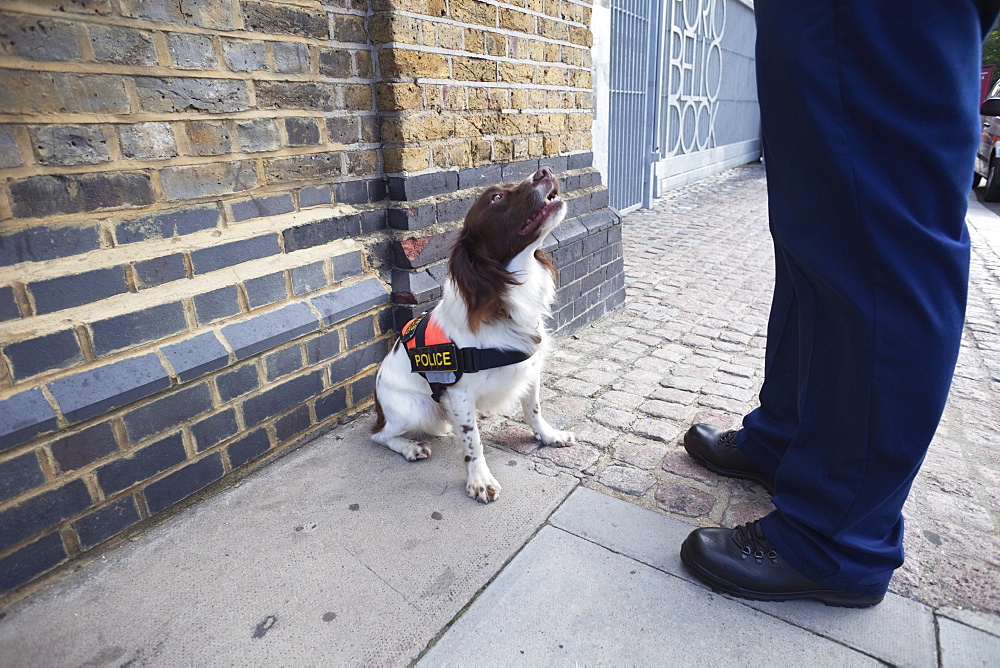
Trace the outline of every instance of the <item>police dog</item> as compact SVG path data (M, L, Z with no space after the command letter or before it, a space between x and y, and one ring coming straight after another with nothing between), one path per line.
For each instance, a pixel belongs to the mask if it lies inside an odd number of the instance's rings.
M542 416L539 403L540 376L550 339L543 324L555 294L555 268L540 247L545 237L565 218L567 206L559 196L559 185L551 170L545 166L520 183L488 187L469 209L448 261L449 278L438 307L404 327L403 334L379 368L376 379L376 422L371 431L373 440L414 461L431 455L430 442L408 437L417 434L440 436L454 431L462 441L467 469L467 495L485 504L497 500L502 488L486 465L476 414L498 410L519 399L525 420L543 445L565 447L576 441L573 433L553 428Z

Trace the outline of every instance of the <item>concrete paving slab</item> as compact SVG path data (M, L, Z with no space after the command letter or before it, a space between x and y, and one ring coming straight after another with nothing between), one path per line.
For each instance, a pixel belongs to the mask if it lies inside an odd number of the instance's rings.
M1000 664L1000 639L996 636L953 620L942 617L938 618L941 652L941 668L994 668Z
M861 666L881 664L870 657L764 614L558 528L547 526L542 529L417 664L423 666L479 665L484 666L654 665L671 666L744 665L792 666L813 665Z
M964 609L959 609L948 607L936 609L935 614L941 616L960 622L991 634L1000 638L1000 615L997 614Z
M484 507L465 496L461 447L439 438L433 457L413 464L368 440L365 420L344 426L265 468L236 486L189 508L133 542L112 550L101 560L8 610L0 625L0 664L24 666L125 664L133 660L146 665L246 665L251 664L404 665L415 659L431 640L506 563L576 485L575 477L543 475L524 457L487 448L487 459L504 488L500 501Z
M739 601L768 614L896 665L927 666L937 665L934 619L930 609L910 599L890 594L879 606L862 610L835 608L812 602L771 603L748 601ZM634 559L692 582L698 583L681 564L679 556L680 545L694 526L582 487L574 491L550 520L551 524Z

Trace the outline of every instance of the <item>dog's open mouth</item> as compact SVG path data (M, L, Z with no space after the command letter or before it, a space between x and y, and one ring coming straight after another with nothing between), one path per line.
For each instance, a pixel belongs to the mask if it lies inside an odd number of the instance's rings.
M524 236L531 234L536 230L555 212L564 204L563 200L559 197L558 187L554 184L552 188L549 192L539 210L526 221L522 225L517 235Z

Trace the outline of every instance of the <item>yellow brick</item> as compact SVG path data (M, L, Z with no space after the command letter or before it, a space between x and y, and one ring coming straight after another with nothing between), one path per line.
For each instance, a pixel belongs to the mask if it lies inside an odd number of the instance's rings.
M377 152L373 150L360 150L358 151L350 151L346 153L348 169L348 173L352 175L366 175L376 173L378 166Z
M528 157L528 140L524 138L515 138L513 141L513 159L523 159Z
M508 108L509 106L510 93L509 89L503 88L490 88L488 93L490 102L490 109L498 110Z
M541 89L535 88L528 91L528 107L534 109L541 109L545 108L545 91Z
M412 83L378 83L376 87L378 109L382 111L394 111L402 109L418 109L423 107L422 92L420 87Z
M545 0L544 13L550 16L558 16L560 4L559 0Z
M437 17L445 16L445 0L372 0L371 5L372 12L394 12L403 11Z
M571 77L571 81L570 85L574 87L592 89L592 78L589 70L573 70Z
M554 134L562 132L566 129L566 114L545 113L538 115L538 132L546 134Z
M507 45L507 41L505 36L495 33L487 32L483 34L483 47L485 55L502 56L506 54Z
M586 113L578 113L569 115L569 129L578 132L590 131L592 120L591 115Z
M544 154L543 143L541 138L537 137L530 137L528 140L528 153L530 158L538 158Z
M489 108L489 96L488 89L482 88L468 88L468 110L484 110Z
M586 28L582 28L574 26L568 26L568 40L573 43L590 48L593 44L593 39L591 31ZM566 37L556 38L559 39L566 39Z
M560 49L559 45L550 43L545 43L545 60L548 62L560 62Z
M370 85L363 84L349 85L342 86L343 102L343 108L351 110L371 110L373 107L373 102L372 89Z
M588 7L581 7L580 22L589 27L591 24L592 9Z
M389 173L404 171L419 171L425 169L429 166L428 155L428 149L424 147L413 147L411 148L405 148L383 149L383 161L385 171Z
M393 49L384 49L380 51L379 57L383 76L387 78L419 77L436 78L449 78L449 72L448 60L442 55L409 50Z
M477 140L472 142L471 147L471 158L473 166L479 166L491 162L491 152L492 147L491 142L484 140Z
M530 10L535 12L542 13L544 9L545 0L526 0L525 7Z
M529 14L512 9L503 8L499 12L499 24L501 28L530 34L534 34L535 30L535 17Z
M508 57L516 59L526 59L528 56L528 40L522 37L512 37L509 38L508 45Z
M449 168L455 166L462 168L472 166L471 148L469 142L462 142L455 144L437 144L432 148L434 165L439 168Z
M576 108L585 109L592 109L594 105L592 92L581 92L576 94Z
M414 18L405 16L393 15L392 28L393 42L399 42L416 45L420 43L420 21Z
M551 156L558 155L560 151L559 139L556 137L548 136L543 139L544 145L543 150L544 156Z
M578 136L577 147L578 149L589 150L593 148L593 138L592 133L588 132L582 134Z
M567 84L566 75L566 71L564 68L552 66L544 66L539 69L539 83L543 85L552 86L564 86Z
M524 89L514 89L511 93L511 108L516 109L523 110L528 108L527 93Z
M494 141L493 150L493 162L507 162L511 161L513 153L513 145L511 140L499 139Z
M441 91L442 107L448 110L464 110L468 108L468 102L467 89L463 86L444 86Z
M530 83L534 82L536 66L531 64L525 64L504 62L500 62L499 67L501 80L510 83Z
M368 34L373 44L381 44L388 43L393 41L392 32L392 15L387 13L376 14L370 17L368 25Z
M436 43L438 47L448 49L459 50L463 49L463 37L464 31L462 28L448 24L438 24L436 27Z
M478 0L451 0L450 5L450 9L451 17L457 21L462 23L482 25L492 27L496 27L497 7Z
M465 51L474 54L481 55L485 53L484 48L484 35L483 31L476 29L467 29L464 30L465 36Z
M404 119L396 117L383 117L380 124L382 141L388 144L404 143Z
M453 58L452 67L453 71L452 78L458 81L473 81L492 82L497 80L496 69L496 65L494 61L484 58L470 58L457 56Z

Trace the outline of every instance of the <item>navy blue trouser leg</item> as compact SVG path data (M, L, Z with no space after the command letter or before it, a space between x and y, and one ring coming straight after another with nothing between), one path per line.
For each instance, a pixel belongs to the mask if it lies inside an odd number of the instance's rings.
M757 70L772 234L776 251L776 279L760 408L747 415L736 441L751 460L775 476L774 512L761 522L766 535L793 567L827 587L869 594L885 592L893 570L902 564L902 507L943 411L959 349L967 293L969 245L964 219L978 132L979 53L982 29L976 4L970 0L769 0L755 4L758 27Z

